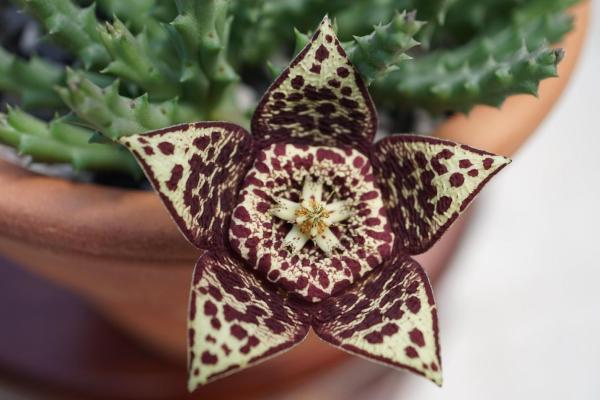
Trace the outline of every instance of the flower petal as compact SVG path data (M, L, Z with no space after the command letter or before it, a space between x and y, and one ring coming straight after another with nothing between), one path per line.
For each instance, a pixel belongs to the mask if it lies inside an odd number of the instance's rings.
M492 176L510 163L510 159L448 141L433 138L408 135L396 135L386 138L377 143L373 151L373 160L375 168L379 169L379 183L394 231L410 254L419 254L430 248L465 209Z
M274 287L259 280L244 268L240 262L225 253L207 252L199 259L195 269L190 301L189 318L189 376L188 387L191 392L198 386L254 365L288 349L303 340L309 329L307 314L278 293Z
M351 353L395 367L407 369L424 376L441 386L442 378L438 338L438 326L436 309L430 285L424 271L417 262L405 255L395 257L381 269L373 271L368 277L339 296L330 298L317 305L312 324L317 335L326 341Z
M201 122L175 126L147 133L123 137L119 141L129 149L136 157L173 218L188 240L201 249L224 245L228 222L236 200L237 190L246 173L253 158L252 138L244 129L233 124L214 122Z
M256 109L252 122L252 133L263 147L279 141L334 146L344 144L366 151L374 137L377 125L377 116L371 99L360 75L350 63L332 28L330 20L326 17L321 23L310 43L306 46L268 90Z

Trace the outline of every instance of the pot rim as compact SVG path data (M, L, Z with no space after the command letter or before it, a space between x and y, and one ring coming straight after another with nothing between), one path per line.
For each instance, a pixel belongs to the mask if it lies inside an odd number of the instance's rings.
M98 257L147 259L153 261L195 260L200 252L184 239L155 194L151 192L74 182L37 174L0 159L0 185L2 192L0 199L0 232L8 237L59 251L73 251ZM538 98L523 95L511 96L500 109L483 106L476 107L468 116L458 115L446 120L433 135L504 155L512 155L533 133L549 112L565 88L573 72L582 48L588 23L590 1L586 1L571 9L576 21L574 30L567 35L562 44L568 55L559 66L559 78L545 80L541 85Z

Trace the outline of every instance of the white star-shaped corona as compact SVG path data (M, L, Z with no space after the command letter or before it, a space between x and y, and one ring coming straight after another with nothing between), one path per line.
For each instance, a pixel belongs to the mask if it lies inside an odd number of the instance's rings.
M304 181L300 203L281 198L275 198L275 205L270 209L271 214L294 225L284 240L284 244L292 254L298 253L310 239L326 254L330 255L335 249L340 247L340 242L329 227L334 224L341 222L352 216L352 209L347 201L335 201L328 204L322 201L323 185L321 180L314 181L311 177L307 176Z

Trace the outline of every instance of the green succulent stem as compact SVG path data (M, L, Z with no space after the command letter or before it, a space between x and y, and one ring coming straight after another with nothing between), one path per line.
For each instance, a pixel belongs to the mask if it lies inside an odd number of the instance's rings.
M62 107L63 105L61 100L53 89L53 86L60 83L64 77L63 69L56 65L45 61L35 56L29 60L21 59L0 47L0 90L12 93L20 97L21 105L25 108L50 107Z
M557 72L556 66L562 58L562 52L549 47L546 38L553 41L561 37L572 28L571 18L563 13L557 13L529 19L523 24L512 24L491 34L480 37L459 48L448 50L441 50L406 63L399 64L397 70L376 81L374 85L374 93L379 100L391 107L397 108L408 104L434 112L453 111L467 112L478 103L499 107L509 95L521 93L536 94L539 82L543 79L556 76Z
M20 155L31 156L33 161L54 164L59 163L69 164L77 171L84 170L98 172L116 172L126 174L138 179L142 178L142 173L134 159L127 150L116 144L94 144L88 143L93 133L92 131L70 124L60 119L47 123L28 114L18 109L9 109L8 114L0 114L0 142L15 148Z
M139 133L185 122L189 122L204 119L205 115L199 112L196 108L180 103L175 99L157 103L150 101L147 95L143 95L134 99L123 96L119 93L119 81L115 81L109 86L105 88L99 87L81 74L71 70L67 71L67 86L56 88L62 99L76 115L96 130L113 140L123 136Z
M104 66L109 60L109 54L103 46L98 33L94 5L84 8L79 7L72 0L18 0L18 2L38 18L42 23L51 37L78 57L87 69L93 66Z
M349 58L354 65L361 73L367 84L371 84L375 80L383 77L397 68L398 63L412 58L406 52L419 44L414 38L425 23L421 21L416 20L414 12L409 13L405 12L397 13L389 23L375 26L373 32L365 36L357 37L352 41L343 45Z

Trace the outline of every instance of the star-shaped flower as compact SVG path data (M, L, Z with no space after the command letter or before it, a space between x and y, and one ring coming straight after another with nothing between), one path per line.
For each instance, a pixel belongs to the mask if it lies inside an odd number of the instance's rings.
M436 309L430 285L422 268L409 256L430 249L489 179L510 162L505 158L458 144L429 137L394 135L373 144L378 118L363 81L348 60L326 17L310 42L268 90L253 115L251 134L235 124L219 122L196 122L120 139L135 155L185 237L204 252L197 263L192 282L189 315L189 389L258 363L299 343L312 328L320 338L347 351L395 367L408 369L441 384L442 380Z

